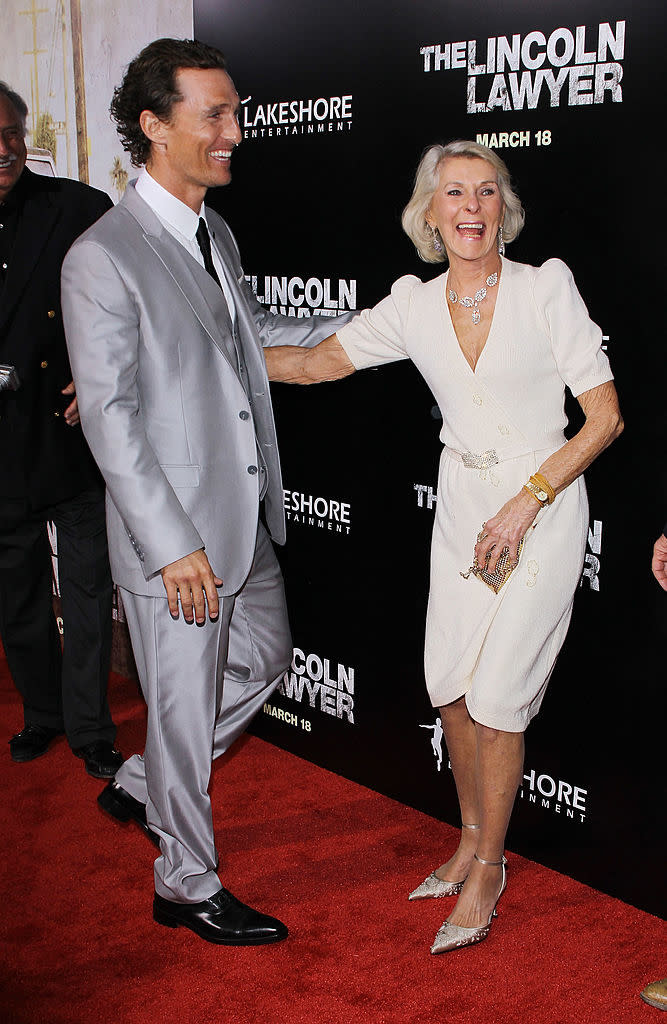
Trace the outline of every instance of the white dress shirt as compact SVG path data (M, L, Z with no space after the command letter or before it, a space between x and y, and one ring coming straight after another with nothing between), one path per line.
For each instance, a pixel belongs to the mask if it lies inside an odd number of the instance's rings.
M188 252L204 268L204 260L196 236L200 217L206 221L205 207L203 203L198 214L158 183L143 166L135 183L136 192L151 208L165 228ZM227 303L232 324L235 320L236 312L233 297L228 284L225 269L211 235L211 246L213 263Z

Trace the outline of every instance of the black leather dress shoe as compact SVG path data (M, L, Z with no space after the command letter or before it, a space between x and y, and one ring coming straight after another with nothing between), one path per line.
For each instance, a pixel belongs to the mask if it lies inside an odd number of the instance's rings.
M115 749L110 741L98 740L77 748L73 748L74 755L84 760L85 768L88 774L96 778L105 779L112 778L123 763L124 759L121 753Z
M154 845L160 850L159 836L147 825L145 805L134 798L116 782L111 780L98 796L97 800L100 807L118 821L125 822L132 820L140 826Z
M171 928L185 926L207 941L218 944L239 945L255 945L273 943L288 937L288 928L278 920L254 910L237 899L224 887L207 900L192 904L176 903L154 894L153 917L156 922Z
M62 730L38 725L29 724L9 741L10 749L10 755L13 761L21 763L30 761L44 754L55 737L62 734Z

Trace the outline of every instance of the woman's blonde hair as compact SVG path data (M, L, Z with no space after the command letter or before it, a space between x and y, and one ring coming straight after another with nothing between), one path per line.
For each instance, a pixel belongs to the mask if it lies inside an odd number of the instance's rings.
M434 245L434 234L426 220L426 214L439 182L439 173L442 163L449 157L479 158L489 162L496 171L499 189L505 208L503 224L503 240L510 243L518 236L524 224L525 214L519 198L512 189L509 171L504 161L492 150L478 143L466 140L457 140L444 145L433 145L426 149L417 168L413 193L402 214L402 227L414 244L421 259L432 264L447 260L445 249L438 253Z

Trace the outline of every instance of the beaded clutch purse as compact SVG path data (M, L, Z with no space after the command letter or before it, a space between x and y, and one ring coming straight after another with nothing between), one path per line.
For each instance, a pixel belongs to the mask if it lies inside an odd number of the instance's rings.
M465 572L459 574L466 580L472 574L481 580L497 594L518 564L524 541L522 538L518 548L516 561L509 561L509 548L505 547L499 556L495 570L490 573L486 567L491 557L491 552L487 556L485 566L480 566L475 555L472 566ZM482 524L482 529L478 535L477 543L484 539L484 530L485 524Z

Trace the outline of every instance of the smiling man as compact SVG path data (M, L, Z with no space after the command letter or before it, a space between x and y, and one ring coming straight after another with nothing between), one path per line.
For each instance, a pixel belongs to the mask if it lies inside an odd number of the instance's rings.
M274 942L288 935L283 923L245 906L220 885L208 787L212 759L229 747L270 694L292 657L281 574L268 536L282 543L285 537L282 487L263 345L315 345L350 317L297 319L273 315L260 306L244 278L236 244L224 220L203 204L207 188L228 184L232 154L241 139L238 118L239 99L220 51L197 42L162 39L147 46L128 68L110 109L135 166L145 165L121 202L72 248L63 267L63 308L83 427L108 486L107 512L112 570L121 592L149 716L145 754L128 759L99 798L102 807L119 820L134 820L159 840L161 855L155 863L154 919L165 926L186 926L210 942L245 945Z

